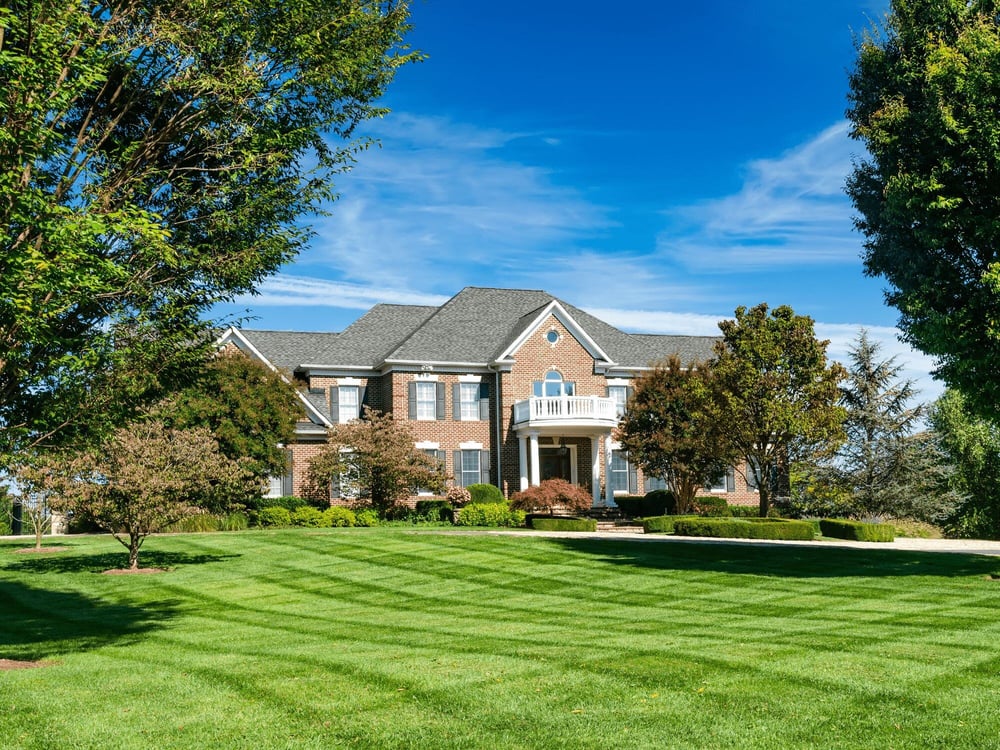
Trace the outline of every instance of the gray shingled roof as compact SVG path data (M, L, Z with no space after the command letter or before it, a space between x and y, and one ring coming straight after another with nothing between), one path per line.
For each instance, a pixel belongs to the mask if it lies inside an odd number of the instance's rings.
M379 304L374 307L341 333L304 333L246 330L244 334L274 365L292 370L303 364L335 366L376 366L386 361L489 363L496 359L555 297L545 291L467 287L440 307ZM685 363L710 357L716 337L655 335L626 333L559 299L560 304L617 365L624 367L643 367L676 352Z

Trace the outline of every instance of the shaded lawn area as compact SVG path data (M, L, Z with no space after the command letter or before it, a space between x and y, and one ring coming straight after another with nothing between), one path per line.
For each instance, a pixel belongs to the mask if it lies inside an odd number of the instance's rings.
M35 748L607 748L697 747L712 748L1000 748L1000 581L1000 559L979 556L833 548L464 535L396 529L309 529L151 538L139 562L171 570L149 576L103 576L99 570L122 565L116 542L104 537L69 538L66 552L43 557L12 554L16 542L0 542L0 659L45 660L45 668L0 672L0 747Z

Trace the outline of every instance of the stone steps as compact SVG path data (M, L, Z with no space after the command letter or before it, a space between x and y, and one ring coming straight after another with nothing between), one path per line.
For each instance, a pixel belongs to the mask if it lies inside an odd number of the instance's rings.
M623 523L619 523L612 521L599 520L597 524L597 532L604 532L625 533L636 534L644 534L643 526L627 522Z

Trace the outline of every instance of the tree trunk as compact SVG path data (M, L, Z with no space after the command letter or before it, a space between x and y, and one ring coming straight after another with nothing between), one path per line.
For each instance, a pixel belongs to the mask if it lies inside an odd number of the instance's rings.
M138 559L141 542L141 538L132 534L129 541L129 570L138 570Z
M766 481L760 481L758 486L759 500L759 516L762 518L767 517L770 503L770 489Z

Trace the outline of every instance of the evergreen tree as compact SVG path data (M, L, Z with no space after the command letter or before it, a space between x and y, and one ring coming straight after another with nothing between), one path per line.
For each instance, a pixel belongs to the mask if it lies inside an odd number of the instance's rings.
M846 412L844 427L847 439L837 454L833 473L838 483L851 494L855 511L869 514L896 513L904 490L909 444L907 439L922 414L921 406L911 407L910 403L915 394L912 381L898 378L902 367L896 363L895 357L880 359L881 345L870 338L863 328L850 350L847 375L840 388L840 402Z

